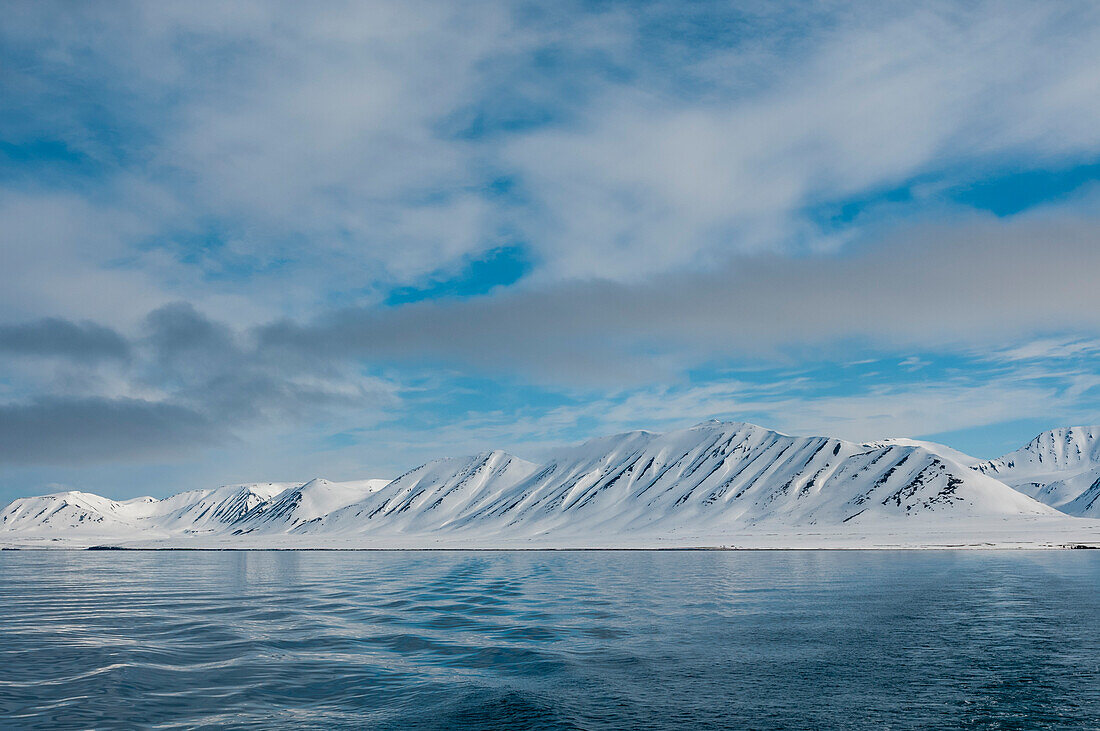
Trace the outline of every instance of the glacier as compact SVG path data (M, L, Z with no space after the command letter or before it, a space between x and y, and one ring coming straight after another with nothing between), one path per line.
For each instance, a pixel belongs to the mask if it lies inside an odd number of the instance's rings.
M636 431L593 439L536 463L499 451L432 461L393 479L240 484L185 492L160 500L148 497L117 501L89 493L71 492L17 499L0 512L0 546L11 548L53 547L200 548L470 548L795 548L1048 547L1100 545L1100 427L1073 427L1044 433L1020 450L995 460L981 461L942 445L909 439L889 439L860 443L822 436L794 437L748 423L712 421L664 434Z

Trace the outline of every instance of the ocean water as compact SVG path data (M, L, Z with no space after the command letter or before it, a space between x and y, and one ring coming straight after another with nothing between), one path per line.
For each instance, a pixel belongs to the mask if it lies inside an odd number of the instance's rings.
M0 727L7 729L129 728L610 729L1100 729L1100 551L880 552L177 552L3 551L0 555Z

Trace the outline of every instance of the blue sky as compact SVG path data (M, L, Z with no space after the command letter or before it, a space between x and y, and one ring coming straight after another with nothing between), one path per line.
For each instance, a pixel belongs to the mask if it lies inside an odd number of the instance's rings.
M846 3L488 2L24 4L8 10L0 40L0 499L70 487L126 497L236 481L391 476L431 458L501 447L535 460L557 446L617 430L674 428L714 417L748 420L792 433L826 433L857 440L901 435L935 439L980 456L998 456L1051 426L1100 422L1100 8L1089 2Z

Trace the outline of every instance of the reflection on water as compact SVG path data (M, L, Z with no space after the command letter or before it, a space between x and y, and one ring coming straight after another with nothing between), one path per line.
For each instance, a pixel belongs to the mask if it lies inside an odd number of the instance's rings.
M453 729L894 728L1100 729L1100 552L4 552L0 558L0 727L22 729L156 727Z

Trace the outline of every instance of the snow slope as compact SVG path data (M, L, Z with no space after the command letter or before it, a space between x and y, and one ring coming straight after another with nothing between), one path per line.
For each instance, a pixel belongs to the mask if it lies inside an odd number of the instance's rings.
M309 527L318 532L360 533L367 536L420 534L461 536L558 537L573 544L590 536L659 537L699 531L713 535L736 535L742 529L891 524L904 531L912 521L1052 515L1054 511L998 482L920 447L897 445L869 446L823 437L792 437L749 424L713 422L662 435L634 432L598 439L562 453L540 469L499 452L469 460L447 460L417 469L367 499Z
M322 519L327 515L357 501L388 484L388 480L372 479L344 482L334 482L320 478L315 479L287 490L255 506L232 524L234 534L260 533L282 533Z
M958 450L939 443L908 438L889 438L867 443L871 446L911 446L920 447L967 467L972 467L978 464L981 460Z
M86 533L137 530L137 525L133 518L127 514L127 507L133 504L141 505L152 498L140 498L130 501L118 502L97 495L76 491L71 491L40 496L16 499L0 513L0 531L37 531L61 534L72 533Z
M623 547L755 545L773 547L841 545L1049 545L1072 541L1100 542L1100 523L1069 517L997 480L990 467L970 468L968 458L949 449L904 439L861 444L825 437L793 437L750 424L711 422L664 434L639 431L599 438L559 452L541 466L499 451L433 461L394 479L234 486L183 493L163 500L147 498L118 502L80 492L17 500L0 514L0 541L59 540L63 543L111 542L132 545L220 547Z
M463 527L471 516L477 516L485 506L494 504L512 492L516 486L538 469L537 465L499 451L494 451L466 458L455 458L436 460L410 471L361 501L346 507L300 530L309 533L372 533L427 534Z
M251 483L224 486L211 490L196 490L180 493L161 500L145 497L122 501L114 501L93 494L73 491L37 497L17 499L0 513L0 530L33 530L63 534L69 531L109 534L116 531L217 532L241 519L248 511L286 490L297 487L299 483Z
M1079 426L1056 429L1041 433L1025 446L1000 458L979 463L976 469L1070 515L1100 518L1100 426Z

